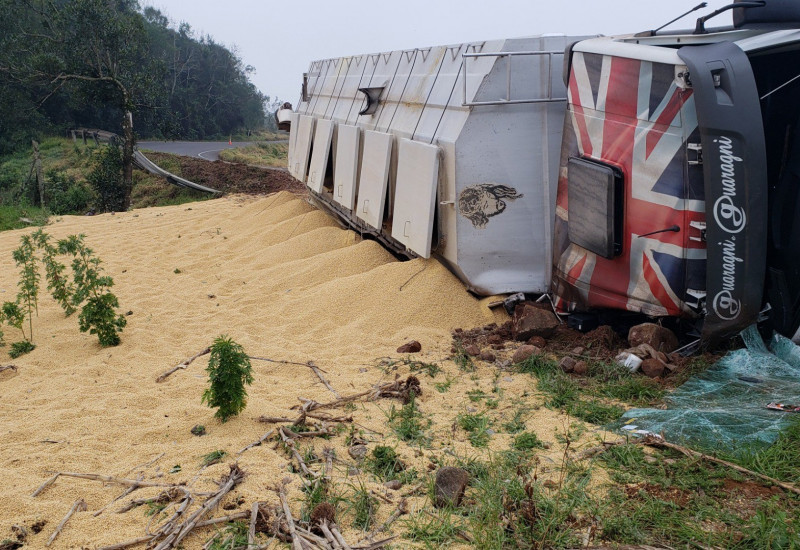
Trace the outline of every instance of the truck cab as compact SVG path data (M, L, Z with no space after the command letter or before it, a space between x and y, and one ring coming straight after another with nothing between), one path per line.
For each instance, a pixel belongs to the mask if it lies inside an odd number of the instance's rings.
M564 312L621 309L658 317L671 316L702 320L702 336L707 342L729 337L756 321L765 310L774 329L797 340L800 326L800 227L800 121L800 2L773 0L765 2L735 2L732 27L707 30L702 17L694 31L661 34L653 33L580 41L567 49L565 77L568 93L555 214L552 291L558 308Z

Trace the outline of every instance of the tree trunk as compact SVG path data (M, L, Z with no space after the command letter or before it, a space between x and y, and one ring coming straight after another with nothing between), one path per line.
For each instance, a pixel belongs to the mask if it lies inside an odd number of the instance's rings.
M34 159L34 166L39 196L39 205L41 208L45 208L44 189L44 181L41 158L39 148L39 144L36 140L32 140L32 144Z
M133 158L135 139L133 130L132 113L128 110L126 110L123 121L123 134L124 142L122 146L123 180L123 206L126 211L130 206L132 187Z

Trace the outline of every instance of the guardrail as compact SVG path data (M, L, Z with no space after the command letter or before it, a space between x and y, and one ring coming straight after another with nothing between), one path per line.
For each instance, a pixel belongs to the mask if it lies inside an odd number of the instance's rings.
M201 185L171 173L158 166L137 149L134 149L134 164L141 169L149 173L163 177L170 183L178 186L212 194L221 194L221 191ZM116 134L104 130L79 128L69 131L74 141L77 139L77 135L80 134L86 144L87 136L92 138L98 145L101 142L122 142L121 138Z

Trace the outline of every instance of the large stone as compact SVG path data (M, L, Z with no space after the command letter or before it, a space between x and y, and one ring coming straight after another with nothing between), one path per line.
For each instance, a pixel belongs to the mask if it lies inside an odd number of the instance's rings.
M559 324L558 320L551 311L539 308L532 304L528 303L524 303L516 306L512 320L512 334L515 340L520 341L526 341L535 336L539 336L546 339L552 335Z
M493 362L496 360L496 356L492 352L485 350L480 353L480 359L487 362Z
M573 357L566 356L561 359L559 363L559 367L566 373L570 373L574 371L575 366L577 362Z
M580 360L574 364L573 370L573 374L581 376L585 376L588 372L588 365L586 361Z
M481 351L479 347L478 346L474 344L470 344L464 348L464 351L469 355L474 357L479 356Z
M640 368L641 372L647 376L651 378L658 378L663 376L665 371L665 367L663 363L657 359L653 358L648 358L643 361Z
M437 471L435 481L435 496L434 505L438 508L450 506L458 506L463 496L469 480L469 474L465 469L454 467L442 467Z
M356 444L348 448L348 454L354 459L360 461L366 457L368 450L366 446L361 444Z
M397 353L416 353L421 351L421 343L415 340L411 341L406 343L397 348Z
M519 347L514 354L512 358L512 364L521 363L528 359L532 356L536 354L540 353L541 350L535 346L526 344Z
M628 340L631 347L636 347L642 344L647 344L657 351L669 353L675 350L679 345L678 340L674 333L670 330L654 323L644 323L631 328L628 335Z

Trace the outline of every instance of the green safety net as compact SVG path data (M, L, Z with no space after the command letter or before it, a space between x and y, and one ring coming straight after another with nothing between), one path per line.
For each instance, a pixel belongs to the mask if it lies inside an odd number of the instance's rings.
M782 430L794 417L800 417L800 413L769 410L766 405L773 403L800 405L800 347L781 335L774 335L768 349L755 327L751 326L740 334L747 347L729 353L703 373L692 378L669 395L666 410L654 409L629 409L614 427L634 434L653 433L662 435L669 441L707 448L718 448L733 450L739 445L749 443L771 444Z

